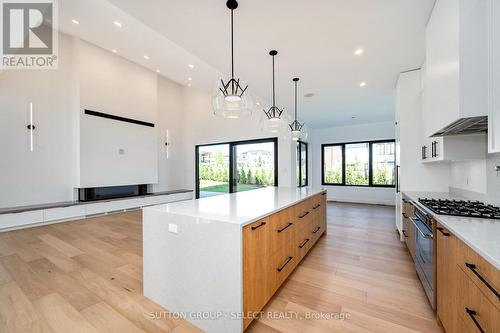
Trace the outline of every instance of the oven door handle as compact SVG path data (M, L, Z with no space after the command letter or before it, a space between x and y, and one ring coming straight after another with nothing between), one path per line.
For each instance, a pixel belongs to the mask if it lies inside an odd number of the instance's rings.
M415 227L425 240L426 239L433 239L433 235L431 233L430 235L423 232L421 228L419 227L417 222L415 218L411 217L409 217L409 218L414 225Z

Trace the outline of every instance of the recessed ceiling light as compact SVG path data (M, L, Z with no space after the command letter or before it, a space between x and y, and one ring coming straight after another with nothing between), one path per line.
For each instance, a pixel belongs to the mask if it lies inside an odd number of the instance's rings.
M149 60L150 59L148 55L144 55L144 59Z
M304 95L304 97L309 98L314 96L316 94L312 93L308 93Z
M80 23L78 20L74 19L72 19L72 23L76 25L79 25Z
M195 66L193 64L189 64L188 66L190 69L194 69Z
M161 72L158 68L156 71L157 73L161 73Z
M122 23L118 21L114 21L113 24L118 27L121 28L122 28Z
M257 104L255 105L260 106L260 103L258 102L255 103Z
M363 54L364 50L360 48L358 49L356 49L354 53L354 54L358 56L362 54Z
M362 82L358 85L361 87L365 87L366 86L366 82Z
M115 49L110 50L114 53L117 53L117 50Z
M189 76L188 81L192 81L192 78L190 77Z
M186 85L189 87L191 87L191 84L189 83Z

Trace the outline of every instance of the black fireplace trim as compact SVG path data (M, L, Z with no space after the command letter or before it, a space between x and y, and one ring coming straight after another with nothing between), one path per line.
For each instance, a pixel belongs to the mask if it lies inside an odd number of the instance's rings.
M88 115L100 117L119 121L131 123L143 126L150 127L155 127L154 123L147 122L135 119L123 117L105 113L85 109L84 113Z

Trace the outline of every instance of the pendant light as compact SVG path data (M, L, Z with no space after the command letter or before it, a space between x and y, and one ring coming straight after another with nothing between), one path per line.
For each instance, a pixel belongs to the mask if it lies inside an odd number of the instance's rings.
M298 94L297 89L299 78L294 78L293 80L295 87L295 120L289 125L291 130L292 138L293 141L297 141L299 140L301 135L301 131L304 125L300 123L297 119L298 115L297 104Z
M268 111L264 110L265 115L266 115L269 122L272 123L276 123L280 121L281 121L281 116L283 112L283 110L276 106L276 102L275 79L275 56L279 53L275 50L272 50L268 53L271 55L272 59L272 105L269 109ZM272 126L274 125L269 124Z
M226 81L221 78L213 97L213 104L214 114L220 116L227 118L238 118L251 115L254 107L253 102L247 90L248 86L246 86L241 82L239 78L235 78L234 67L234 11L238 6L238 2L235 0L227 0L226 5L231 11L230 19L231 25L231 78Z

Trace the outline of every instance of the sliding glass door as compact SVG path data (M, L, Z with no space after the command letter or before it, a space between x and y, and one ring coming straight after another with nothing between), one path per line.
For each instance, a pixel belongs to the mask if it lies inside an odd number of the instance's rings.
M206 197L228 193L229 193L229 173L230 167L229 163L230 157L230 149L229 144L220 144L216 145L197 146L197 154L198 194L197 192L198 197Z
M228 193L247 191L268 186L278 186L277 168L278 160L277 155L278 147L277 138L265 139L223 143L224 144L202 145L196 147L196 155L197 159L196 164L196 197L200 198Z

